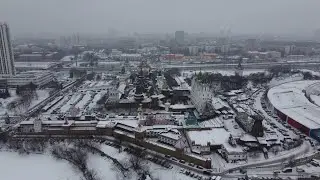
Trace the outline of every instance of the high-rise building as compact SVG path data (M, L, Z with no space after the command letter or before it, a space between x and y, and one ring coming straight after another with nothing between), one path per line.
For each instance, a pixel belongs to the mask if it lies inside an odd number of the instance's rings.
M184 31L176 31L175 34L175 39L178 44L184 44Z
M7 75L12 76L10 75L15 75L14 58L11 41L10 36L9 28L7 24L5 23L1 23L0 21L0 75Z
M255 51L259 49L259 43L257 39L247 39L245 43L246 46L246 50L249 51Z

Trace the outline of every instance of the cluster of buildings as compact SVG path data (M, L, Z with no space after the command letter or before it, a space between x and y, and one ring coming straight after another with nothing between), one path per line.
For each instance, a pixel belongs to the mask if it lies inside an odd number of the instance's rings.
M280 59L281 57L281 52L273 51L260 52L258 51L248 51L248 57L250 57L256 59Z
M81 40L79 33L75 33L69 36L61 36L60 38L56 40L56 44L58 44L58 46L63 47L67 47L67 48L75 46L80 45L83 43Z
M213 118L217 116L225 118L234 117L234 113L231 108L220 99L214 97L211 87L203 87L194 83L192 89L181 76L176 76L166 77L169 75L151 68L146 61L142 61L138 66L137 71L132 73L134 78L128 77L122 80L119 78L112 78L109 80L105 80L105 76L101 74L101 80L84 81L77 89L76 92L65 94L55 98L42 109L41 114L38 118L32 119L19 123L16 127L18 130L15 136L24 138L37 136L42 137L63 137L74 138L98 136L112 136L118 139L122 139L132 143L142 145L148 148L195 164L207 168L211 168L212 160L207 156L216 151L225 159L229 162L243 161L247 159L247 153L246 149L236 144L231 134L221 121L217 121L216 125L199 125L197 121L200 118L196 112L206 112L208 104L212 111ZM101 114L98 107L105 107L108 111ZM171 81L177 82L174 86L167 84ZM157 80L156 84L151 82L154 76ZM203 113L210 118L210 114ZM132 110L137 113L130 113ZM113 113L113 110L119 113Z
M65 136L70 138L75 137L79 138L83 137L100 136L113 136L119 139L125 140L132 143L142 145L153 150L190 162L192 162L206 168L211 168L211 159L205 156L217 150L223 158L230 162L242 161L247 159L246 150L242 147L235 144L234 140L228 131L224 127L214 128L210 128L206 127L202 128L185 129L180 125L167 123L150 125L142 125L146 119L147 114L141 112L136 116L109 116L102 118L94 116L89 120L75 120L74 117L69 116L53 118L49 120L45 120L41 117L21 122L16 126L17 130L15 137L17 138L21 137L25 138L37 136L52 137L63 137ZM156 116L170 118L174 121L186 121L186 116L167 112L158 112Z
M62 57L60 53L56 52L52 52L48 53L38 52L39 53L23 54L16 54L16 56L15 58L17 62L48 62L57 61L61 59Z
M14 87L21 86L25 85L31 82L39 87L40 87L48 83L53 81L55 78L54 74L50 71L36 70L32 70L34 71L27 71L19 73L12 77L6 77L5 80L7 81L7 85L10 87Z
M142 60L142 55L137 53L133 54L128 54L124 53L121 51L116 49L112 49L110 55L113 59L116 59L122 61L138 61Z
M32 82L33 83L39 86L44 86L42 85L46 84L54 79L54 75L49 71L29 71L18 73L16 73L15 60L13 52L10 33L8 25L5 23L1 23L0 26L0 62L0 76L1 82L6 84L6 86L16 87L17 86L25 85ZM31 56L34 61L33 57L34 58L43 58L42 55L36 54L33 54L29 55L22 55L21 58L26 60L27 62ZM54 54L51 55L54 56Z
M211 153L217 153L228 162L248 161L248 150L270 148L275 144L280 145L278 135L265 133L266 129L263 124L264 117L254 113L249 105L250 95L254 93L253 89L239 90L237 78L242 79L243 69L240 61L235 70L235 80L225 76L217 77L210 76L210 81L202 81L196 78L192 78L190 86L181 75L164 72L161 67L153 68L144 59L144 54L127 54L112 48L110 56L98 57L104 61L97 61L95 66L108 71L116 70L118 73L123 64L133 67L131 74L124 72L114 75L106 75L97 73L92 79L84 82L67 93L53 97L41 110L39 117L23 121L15 126L17 130L12 138L54 137L59 138L87 138L109 136L148 148L154 151L169 155L195 164L207 168L211 168L213 161L210 157ZM317 118L320 114L318 107L320 103L318 87L320 83L316 81L301 81L290 83L286 83L270 88L267 95L269 108L284 121L311 137L320 140L320 123ZM16 73L16 67L29 65L35 67L30 63L36 63L39 67L43 58L53 58L55 54L48 54L44 56L39 54L21 54L18 59L23 62L15 63L10 38L8 25L0 23L0 61L1 87L5 84L10 87L21 86L31 82L38 86L42 86L55 79L54 74L47 70L59 64L50 64L48 68L30 69L24 72ZM281 52L275 51L258 52L261 43L254 39L250 39L245 42L248 57L255 59L281 59ZM210 52L200 52L199 46L193 45L186 48L191 56L197 56L205 60L215 60L218 54ZM186 55L165 53L154 57L164 60L186 60ZM221 37L217 43L222 53L229 52L231 48L229 40ZM176 31L175 40L178 45L185 45L185 31ZM88 62L80 62L84 64L78 68L94 67ZM70 44L79 44L79 37L74 35L74 42ZM153 48L144 48L146 52L157 51ZM228 86L230 90L223 90L223 86ZM140 60L140 64L130 62ZM316 104L310 103L308 98ZM110 57L116 61L110 61ZM240 58L235 56L235 60Z
M93 120L88 121L84 120L80 121L74 120L70 117L66 117L59 120L58 119L44 120L40 118L37 118L21 122L17 127L17 132L15 137L24 137L26 138L34 136L65 137L74 137L78 138L96 136L113 136L119 139L125 140L132 143L142 145L156 151L171 155L171 156L191 162L206 168L211 168L211 159L205 158L187 153L185 150L188 146L187 140L183 136L180 131L180 127L173 125L165 125L143 126L140 125L140 121L144 119L142 114L138 116L109 116L104 119L101 119L97 117Z

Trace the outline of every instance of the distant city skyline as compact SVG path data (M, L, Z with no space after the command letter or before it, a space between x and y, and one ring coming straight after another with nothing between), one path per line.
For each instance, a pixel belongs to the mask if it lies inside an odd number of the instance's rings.
M189 0L179 0L171 1L167 0L157 1L139 0L133 1L97 0L93 1L81 0L70 0L66 1L60 0L51 1L47 0L25 0L22 7L20 0L1 0L0 13L0 21L4 21L10 24L13 34L34 33L34 34L45 33L66 34L75 32L93 34L107 33L109 29L115 29L124 33L131 33L135 32L146 33L173 33L179 30L191 33L200 32L219 33L221 29L230 29L232 33L241 34L307 34L312 35L316 29L320 28L320 23L317 18L320 14L318 8L320 5L320 1L316 0L300 1L302 0L284 0L280 1L276 0L261 1L251 0L234 1L212 0L205 0L200 2Z

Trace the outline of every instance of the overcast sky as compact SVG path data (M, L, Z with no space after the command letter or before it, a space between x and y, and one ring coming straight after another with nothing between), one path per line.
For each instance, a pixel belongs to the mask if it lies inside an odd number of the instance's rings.
M218 32L225 27L229 27L233 33L312 33L315 29L320 28L320 0L0 0L0 21L5 21L10 25L12 33L28 33L32 32L37 33L45 32L60 33L71 33L75 32L86 33L106 33L110 27L125 32L167 32L171 33L177 30L183 30L189 32Z

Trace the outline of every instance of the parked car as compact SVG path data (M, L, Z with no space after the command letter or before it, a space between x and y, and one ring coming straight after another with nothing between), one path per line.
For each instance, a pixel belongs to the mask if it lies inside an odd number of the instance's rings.
M194 167L195 165L193 163L189 163L188 165Z
M242 174L246 174L244 173L248 172L244 169L240 169L240 173Z
M291 173L293 171L292 168L285 168L281 171L284 173Z
M209 175L213 172L210 170L205 170L204 169L203 174L208 175Z
M279 174L280 172L280 170L276 170L272 172L275 174Z
M319 167L319 163L313 160L309 163L312 165L316 167Z
M198 165L196 167L199 169L203 169L203 167Z
M305 170L301 168L296 168L296 171L301 173L304 172L305 172Z

